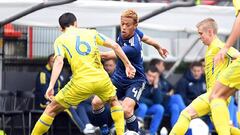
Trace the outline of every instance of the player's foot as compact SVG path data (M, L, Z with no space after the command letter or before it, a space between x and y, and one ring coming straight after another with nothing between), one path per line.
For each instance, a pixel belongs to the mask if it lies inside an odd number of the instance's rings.
M83 132L85 134L91 134L95 133L96 128L91 124L87 124L84 129Z

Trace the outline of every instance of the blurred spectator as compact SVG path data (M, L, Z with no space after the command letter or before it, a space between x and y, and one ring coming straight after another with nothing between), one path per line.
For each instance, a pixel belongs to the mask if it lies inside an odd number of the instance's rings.
M49 101L45 99L44 95L45 95L47 89L50 82L51 74L54 61L54 54L52 54L48 56L48 62L46 66L41 70L37 76L36 83L35 93L36 101L36 105L38 109L44 109L47 105L49 102ZM95 128L89 121L86 111L86 107L84 103L80 103L77 107L71 107L67 110L65 110L69 115L80 130L82 132L85 134L93 133L95 132ZM55 96L62 87L63 87L65 80L65 79L61 73L54 87L54 94Z
M109 60L105 60L104 59L103 64L105 71L109 74L110 78L113 73L115 69L116 65L116 59L107 59Z
M165 70L165 66L163 61L159 59L152 59L150 62L150 66L156 66L159 72L159 85L160 89L164 95L163 102L164 107L166 111L165 111L168 115L170 112L171 120L171 126L173 127L175 123L176 123L179 116L182 110L186 107L182 98L181 95L177 94L174 94L174 89L172 85L164 78L163 73Z
M48 57L48 61L46 65L41 70L37 76L36 81L35 91L36 99L36 107L39 108L45 108L49 101L46 100L44 96L49 84L52 70L53 65L54 61L54 54L50 54ZM65 79L61 73L60 76L57 81L57 82L54 87L54 95L60 90L65 80Z
M146 73L146 74L148 81L142 94L139 103L139 107L136 112L136 116L137 116L139 120L143 122L146 115L150 115L153 116L151 120L151 122L149 130L150 135L156 135L160 124L161 124L162 118L163 118L164 110L163 106L161 105L163 101L163 97L164 95L159 88L159 82L158 84L159 78L159 73L157 68L153 66L150 66Z
M231 125L235 126L233 127L238 127L238 123L239 123L237 119L237 114L238 110L237 99L234 97L237 97L238 94L236 92L235 95L231 97L230 103L229 103L228 107L230 115Z
M187 71L179 81L177 84L176 91L176 93L180 94L182 97L186 105L188 105L196 98L200 95L206 92L206 83L205 83L203 74L202 65L200 62L193 62L191 65L190 70L187 70Z

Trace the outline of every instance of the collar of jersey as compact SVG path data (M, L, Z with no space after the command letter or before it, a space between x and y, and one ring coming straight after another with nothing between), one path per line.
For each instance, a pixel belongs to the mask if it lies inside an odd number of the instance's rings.
M217 37L210 43L209 48L211 48L213 46L219 45L217 44L221 42L219 38Z
M45 66L48 71L51 71L52 70L49 64L48 64Z
M73 26L69 26L71 27L66 28L65 32L71 32L76 30L77 28Z

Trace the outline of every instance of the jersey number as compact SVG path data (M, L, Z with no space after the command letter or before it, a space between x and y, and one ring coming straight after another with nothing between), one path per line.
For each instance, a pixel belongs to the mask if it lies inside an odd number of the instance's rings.
M134 94L135 99L136 98L138 93L138 90L135 88L133 88L132 91Z
M76 50L79 54L84 56L87 55L91 52L91 48L89 44L90 43L88 43L84 41L80 41L80 37L78 36L77 35L76 44ZM83 51L79 48L82 46L84 46L86 48L85 51Z

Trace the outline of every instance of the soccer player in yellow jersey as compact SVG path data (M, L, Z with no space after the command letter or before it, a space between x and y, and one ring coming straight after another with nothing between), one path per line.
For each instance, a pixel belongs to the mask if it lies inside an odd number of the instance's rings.
M229 120L229 112L227 108L226 100L233 94L235 93L237 89L240 89L240 58L236 60L228 66L228 68L224 70L218 78L214 86L210 97L211 105L211 109L213 121L216 129L219 135L230 135L230 127L228 122ZM233 4L235 8L236 13L235 11L237 17L233 26L232 31L225 45L217 55L214 60L217 66L222 63L224 59L227 55L226 55L230 47L235 43L237 39L240 35L240 14L239 16L240 8L240 0L233 0ZM238 119L239 121L239 116Z
M94 30L80 29L77 28L77 23L75 15L71 13L65 13L59 17L59 23L63 31L63 33L56 40L54 44L55 56L51 78L49 86L45 95L45 97L51 101L51 102L46 108L44 112L36 124L32 132L32 135L41 135L47 132L53 121L55 116L60 112L69 107L78 105L82 101L88 98L93 94L98 96L104 102L109 102L111 107L111 115L115 124L116 131L117 135L124 135L124 114L121 106L116 96L116 89L112 83L108 75L102 66L99 51L96 45L102 45L113 49L114 51L123 62L126 70L126 76L132 79L135 75L136 70L129 61L119 45L115 42L105 37ZM62 88L54 98L53 96L53 87L62 69L63 65L63 58L67 58L71 68L73 74L72 78L63 89Z
M182 111L177 122L170 133L170 135L184 135L186 132L188 128L189 124L192 119L206 115L210 113L210 107L209 96L211 92L211 90L218 76L222 71L224 69L226 69L231 62L232 58L236 58L239 54L239 53L236 49L232 48L227 52L228 56L224 60L224 61L221 65L215 66L214 65L214 56L219 52L221 48L223 48L224 44L217 36L217 29L218 31L217 25L214 19L211 18L207 18L197 24L198 31L200 38L204 45L208 46L205 56L205 70L207 89L207 93L203 94L198 97L188 106Z

